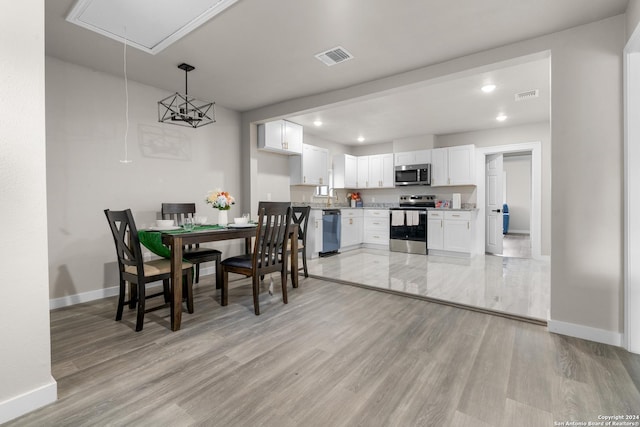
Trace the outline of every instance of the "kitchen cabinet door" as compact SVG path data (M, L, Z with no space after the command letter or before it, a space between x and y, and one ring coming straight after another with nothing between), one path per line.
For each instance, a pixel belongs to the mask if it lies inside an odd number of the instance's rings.
M448 148L439 148L437 149L433 149L431 153L432 167L432 186L441 186L448 185Z
M471 218L469 212L446 212L444 222L444 236L443 240L444 244L444 250L456 252L470 253L471 251L472 232L471 227Z
M278 120L258 125L258 148L262 150L290 155L302 153L303 135L303 126L283 120Z
M361 189L364 188L368 188L369 184L369 156L357 156L357 188Z
M465 146L448 147L448 174L449 178L448 183L450 185L475 185L475 147L472 145L463 145Z
M341 249L347 248L361 244L363 240L363 217L344 217L344 215L341 219Z
M420 150L407 152L403 152L395 153L394 158L394 166L414 165L423 164L427 164L431 163L431 149L427 150Z
M358 177L357 173L358 169L358 157L346 154L342 154L340 155L336 155L333 160L334 188L351 189L358 188L357 183Z
M444 241L443 243L444 235L444 220L443 213L438 211L427 211L427 249L440 250L444 249Z
M394 187L394 167L393 162L394 160L393 153L386 154L374 155L369 156L369 171L368 188L387 188Z
M314 186L323 185L328 185L328 151L327 149L306 144L303 144L303 151L301 156L294 156L290 157L290 181L291 185L310 185Z

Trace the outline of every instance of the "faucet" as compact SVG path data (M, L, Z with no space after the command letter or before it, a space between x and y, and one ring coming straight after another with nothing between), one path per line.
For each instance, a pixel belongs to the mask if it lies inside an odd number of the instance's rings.
M327 202L326 207L330 207L331 205L331 193L333 189L330 187L328 187L327 192Z

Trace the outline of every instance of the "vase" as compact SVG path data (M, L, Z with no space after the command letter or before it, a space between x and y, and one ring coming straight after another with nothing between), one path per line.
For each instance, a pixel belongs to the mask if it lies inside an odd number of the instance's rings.
M352 208L355 208L356 206L356 200L354 200L352 199L350 203Z
M226 226L228 223L228 211L226 210L219 210L218 213L218 225Z

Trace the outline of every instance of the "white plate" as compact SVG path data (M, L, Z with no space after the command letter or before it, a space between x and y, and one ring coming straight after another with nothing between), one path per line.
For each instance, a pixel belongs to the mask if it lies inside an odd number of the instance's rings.
M245 224L237 224L233 223L228 225L228 228L248 228L257 227L257 224L251 224L253 223Z
M175 226L162 226L164 227L157 226L156 226L149 227L149 230L154 231L167 231L178 230L182 228L183 227Z

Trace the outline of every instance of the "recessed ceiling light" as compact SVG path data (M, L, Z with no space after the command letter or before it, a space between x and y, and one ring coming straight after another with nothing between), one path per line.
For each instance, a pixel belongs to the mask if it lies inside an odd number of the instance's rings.
M362 136L359 136L357 139L358 142L364 142L365 140L366 139Z
M494 84L487 84L483 86L482 86L481 90L486 93L489 93L495 90L496 89L496 85Z
M506 120L507 118L507 116L503 114L499 114L496 118L497 121L502 122Z
M316 120L312 123L317 127L322 126L322 124L323 124L321 120Z

